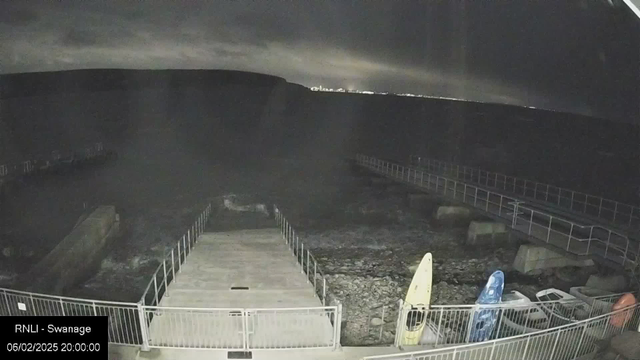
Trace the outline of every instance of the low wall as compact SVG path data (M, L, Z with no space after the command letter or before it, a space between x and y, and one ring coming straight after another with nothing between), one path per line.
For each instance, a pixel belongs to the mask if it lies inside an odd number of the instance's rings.
M589 259L580 261L570 259L562 255L543 247L529 244L525 244L520 246L515 260L513 264L514 269L522 273L527 274L539 270L569 266L583 267L588 266L593 266L594 262Z
M496 245L496 242L508 240L508 234L507 227L504 223L494 222L471 221L468 229L467 238L467 244L472 245L478 245L485 244Z
M119 219L114 206L99 206L83 220L47 255L18 281L19 286L27 291L61 295L65 289L73 285L80 279L86 277L86 273L91 269L96 261L100 261L99 257L103 255L103 251L110 241L117 236L119 229Z

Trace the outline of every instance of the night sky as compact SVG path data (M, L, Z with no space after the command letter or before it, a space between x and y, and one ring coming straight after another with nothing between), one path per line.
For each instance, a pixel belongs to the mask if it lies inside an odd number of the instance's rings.
M90 68L169 69L223 69L244 70L280 76L292 82L304 85L450 97L485 102L497 102L584 114L637 123L640 111L640 20L625 6L613 8L606 5L606 0L556 0L419 1L415 0L331 1L202 1L196 0L174 1L12 1L2 0L0 4L0 74Z

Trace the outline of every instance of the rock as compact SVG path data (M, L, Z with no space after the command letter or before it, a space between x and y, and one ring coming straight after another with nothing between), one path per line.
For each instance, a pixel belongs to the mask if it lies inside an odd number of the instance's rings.
M498 237L503 241L505 237L501 235L507 234L506 226L504 223L494 222L489 222L471 221L471 222L468 228L467 239L467 244L474 245L488 244L495 245L495 241Z
M437 210L436 215L436 219L441 220L447 219L464 218L471 216L471 212L468 208L459 206L440 206Z
M3 248L2 253L5 257L10 257L14 255L15 253L13 247L8 246L10 247L7 247Z
M370 322L370 325L375 326L380 326L384 324L384 321L382 319L378 318L372 318Z
M585 286L610 291L615 293L625 291L627 287L627 283L626 278L622 275L603 276L597 275L591 275L588 280Z

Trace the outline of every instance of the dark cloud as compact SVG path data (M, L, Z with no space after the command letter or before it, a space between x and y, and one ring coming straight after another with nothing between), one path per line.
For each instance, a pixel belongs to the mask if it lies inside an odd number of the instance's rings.
M132 43L138 40L138 36L133 32L120 27L109 29L78 29L72 28L62 33L59 40L61 46L73 48L102 47L109 46L118 47L128 43Z
M13 26L25 26L35 22L39 19L39 15L35 10L23 7L14 7L10 4L2 3L0 6L0 24L3 24Z
M57 2L33 0L28 2L2 2L0 6L0 72L13 72L95 67L166 68L213 68L246 70L272 74L309 86L350 87L376 91L407 92L551 108L617 118L638 117L637 98L640 94L640 23L626 8L610 9L602 0L524 1L353 1L298 2L287 1L209 1L192 0L187 3L172 0L136 1Z
M78 47L94 46L100 43L99 36L95 33L91 31L75 29L71 29L64 34L61 39L61 43L65 46Z

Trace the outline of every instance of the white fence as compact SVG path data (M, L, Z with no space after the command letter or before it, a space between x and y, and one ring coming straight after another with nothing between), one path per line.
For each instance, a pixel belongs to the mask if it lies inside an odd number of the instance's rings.
M303 272L307 274L314 287L315 294L324 303L336 303L332 306L296 308L245 309L167 307L158 306L169 289L169 284L176 278L202 232L212 212L210 203L186 233L166 256L154 273L140 301L135 303L100 301L32 293L0 288L0 316L39 316L43 315L60 316L109 316L109 343L124 345L139 345L144 352L152 348L186 348L243 350L262 349L337 348L339 344L342 306L338 301L329 299L326 288L326 280L310 252L306 251L292 228L278 211L276 219L281 226L283 237L297 258Z
M198 348L235 350L317 348L335 348L339 346L342 307L338 301L330 301L327 292L326 279L313 256L295 234L295 231L274 205L275 217L285 241L296 258L302 272L307 275L308 282L313 285L314 293L322 303L322 307L257 309L235 308L196 308L159 306L163 295L169 291L169 284L175 279L194 247L211 213L210 204L178 243L167 255L154 274L142 298L144 312L145 326L144 338L148 348Z
M142 305L134 303L117 302L90 300L25 292L7 289L0 289L0 316L109 316L108 343L126 345L143 345L142 331L140 331L143 312Z
M412 155L409 160L411 164L425 169L429 172L436 173L463 181L497 189L529 199L542 202L602 220L619 226L640 230L640 208L635 206L608 199L547 184L465 166L420 157Z
M204 210L172 249L165 255L163 260L154 273L141 298L141 303L146 306L158 306L163 296L168 290L168 285L176 278L176 274L180 272L195 244L199 235L203 233L212 211L212 205L208 204Z
M149 324L149 346L160 348L193 348L242 350L246 351L253 350L336 348L339 344L339 306L300 308L249 309L239 308L204 308L158 307L146 306L145 311Z
M90 160L96 157L104 154L104 148L103 143L99 142L82 149L81 154L77 154L76 151L71 151L64 153L64 157L59 150L53 150L50 154L34 156L30 159L11 164L0 164L0 179L4 177L13 176L29 175L33 173L37 170L45 170L50 168L62 160L66 162L81 160Z
M471 335L474 316L482 314L495 318L495 324L485 340L491 340L515 336L553 328L577 321L583 320L611 312L613 305L624 293L617 294L595 297L592 306L580 300L561 300L515 304L471 305L433 305L428 308L413 306L400 300L399 305L400 310L397 320L397 324L395 345L400 347L410 345L429 345L438 346L464 344L478 341ZM410 341L411 333L420 327L424 327L423 336L419 341Z
M623 266L633 266L638 263L640 251L640 244L630 242L628 238L624 235L599 226L579 224L547 213L526 205L515 198L481 188L421 170L362 155L357 155L356 160L358 164L380 174L411 185L452 199L474 207L493 217L506 221L511 228L536 240L548 244L572 254L582 256L598 256Z
M324 307L332 301L328 301L327 282L325 275L319 267L315 258L311 253L308 248L305 249L304 243L300 241L295 230L276 206L274 206L275 219L280 228L283 238L295 257L303 273L307 275L307 280L313 284L314 293L320 300Z
M562 326L516 336L482 342L442 348L396 354L364 357L361 360L385 359L390 360L507 360L518 359L571 360L596 352L598 343L626 330L636 331L638 327L638 320L640 316L640 303L632 306L592 318L567 324Z

